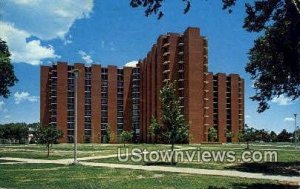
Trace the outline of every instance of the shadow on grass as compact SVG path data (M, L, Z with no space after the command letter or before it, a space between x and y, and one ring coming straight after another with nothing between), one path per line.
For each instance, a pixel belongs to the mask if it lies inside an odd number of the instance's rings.
M300 161L296 161L294 162L274 162L254 163L243 163L235 166L227 167L227 169L234 169L240 171L257 173L261 173L273 175L295 176L300 176Z
M147 166L176 166L177 163L175 162L176 163L168 162L144 162L144 165Z
M233 186L234 188L249 189L299 189L299 186L286 184L278 184L262 183L246 184L240 184L238 183ZM211 186L207 188L210 189L227 189L223 187L215 187Z

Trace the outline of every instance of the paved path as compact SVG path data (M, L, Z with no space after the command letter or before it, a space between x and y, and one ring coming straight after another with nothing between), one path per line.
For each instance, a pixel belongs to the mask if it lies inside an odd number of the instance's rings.
M126 164L120 164L104 163L84 162L80 162L81 165L97 167L105 167L112 168L129 169L140 170L151 171L170 172L177 173L192 174L205 175L224 176L233 177L248 178L259 179L274 180L278 181L291 183L296 184L300 186L300 177L292 176L268 175L260 173L252 173L230 170L219 170L203 169L191 168L177 167L155 166L134 165ZM48 160L38 159L14 158L4 157L5 158L0 158L0 160L15 161L19 162L10 162L2 163L0 164L25 163L41 163L62 164L67 165L72 163L73 159Z

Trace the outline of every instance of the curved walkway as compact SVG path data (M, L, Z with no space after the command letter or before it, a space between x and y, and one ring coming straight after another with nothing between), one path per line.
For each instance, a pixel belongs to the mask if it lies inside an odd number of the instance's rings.
M300 186L300 177L292 176L268 175L261 173L252 173L230 170L221 170L203 169L191 168L177 167L155 166L134 165L126 164L120 164L104 163L84 162L80 162L80 164L85 166L102 167L114 168L127 169L142 170L149 171L170 172L174 173L195 174L202 175L225 176L231 177L250 178L257 179L274 180L283 182L287 182L292 184L296 184ZM0 160L15 161L17 162L12 162L0 163L3 164L7 164L30 163L41 163L62 164L67 165L72 163L74 161L71 159L49 160L38 159L34 159L18 158L2 157Z

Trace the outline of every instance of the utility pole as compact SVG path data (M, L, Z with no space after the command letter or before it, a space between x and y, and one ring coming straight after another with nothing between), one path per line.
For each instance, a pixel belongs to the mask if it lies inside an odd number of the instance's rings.
M297 119L297 114L294 114L295 119L293 120L295 120L295 124L294 137L295 148L297 148L297 135L296 137L297 129L297 122L296 117Z
M78 92L78 85L79 71L78 69L74 69L72 72L74 73L74 96L75 100L74 102L75 104L74 109L75 107L74 115L75 119L73 120L75 121L74 128L74 160L73 164L78 164L77 155L77 139L78 117L77 113L78 107L78 98L77 100Z

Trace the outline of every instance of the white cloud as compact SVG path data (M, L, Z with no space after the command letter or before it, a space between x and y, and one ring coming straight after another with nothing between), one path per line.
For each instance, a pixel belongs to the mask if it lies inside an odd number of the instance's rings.
M81 50L77 52L79 53L77 54L81 55L81 57L85 62L85 63L89 64L93 63L93 61L90 55L89 55L85 52Z
M5 105L4 101L0 101L0 111L4 110L4 105Z
M293 104L292 101L292 99L288 97L283 96L285 95L281 95L278 97L276 97L271 100L271 102L272 102L279 105L288 105Z
M15 26L11 24L4 22L0 22L0 36L3 40L7 42L8 45L12 55L12 61L15 62L25 62L33 65L37 65L41 63L41 60L48 58L58 58L59 56L55 54L55 52L52 46L42 46L40 40L35 40L27 41L27 39L31 37L31 35L25 31L15 28Z
M124 66L127 67L136 67L138 63L138 61L134 60L132 61L131 61L125 64Z
M284 121L289 122L295 121L294 120L294 118L292 117L288 117L284 118Z
M19 28L20 28L37 37L43 40L49 40L54 39L58 37L64 39L65 36L69 31L74 22L79 19L88 18L92 12L93 6L93 0L53 0L49 1L31 0L12 0L10 1L6 1L3 10L3 20L5 20L15 24Z
M41 64L42 59L48 59L59 58L59 56L55 54L55 50L51 45L45 46L40 42L44 40L61 39L65 45L71 43L71 35L67 35L74 22L79 19L88 18L92 11L93 7L93 0L87 0L83 1L79 0L52 0L51 2L47 1L33 0L12 0L10 1L5 1L1 11L2 21L0 23L0 37L6 41L12 54L12 61L16 63L21 62L30 63L28 64L36 65Z
M17 92L14 94L15 104L19 104L23 101L35 102L38 101L39 97L37 96L33 96L29 94L31 93L25 92Z
M252 117L250 115L246 115L245 118L248 119Z

